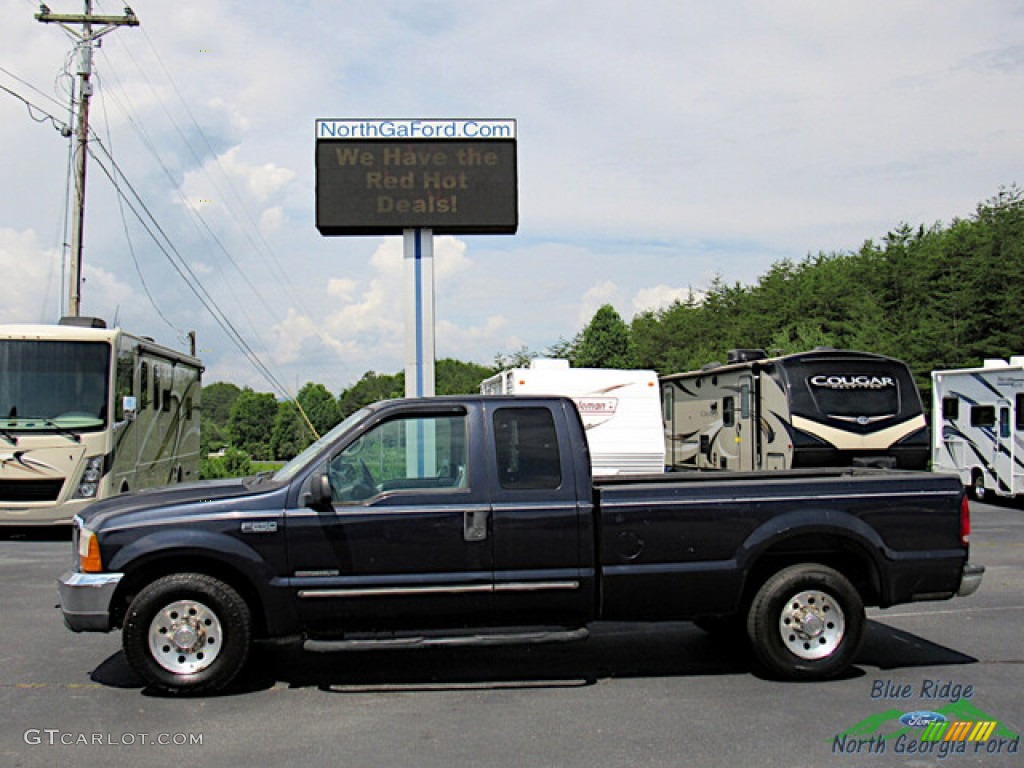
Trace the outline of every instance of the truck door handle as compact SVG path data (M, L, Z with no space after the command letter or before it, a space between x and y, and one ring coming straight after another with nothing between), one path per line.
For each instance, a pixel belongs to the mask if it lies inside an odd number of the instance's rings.
M464 512L464 540L468 542L475 542L487 540L487 530L488 526L489 510L474 510Z

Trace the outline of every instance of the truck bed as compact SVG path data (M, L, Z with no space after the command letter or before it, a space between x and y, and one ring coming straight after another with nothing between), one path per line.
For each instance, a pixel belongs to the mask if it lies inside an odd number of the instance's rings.
M594 479L594 503L600 535L597 556L603 575L603 615L616 618L637 618L653 611L683 618L722 614L743 603L744 589L766 570L775 569L799 551L801 558L854 571L867 604L886 606L918 600L953 596L958 590L961 570L967 558L959 518L949 512L962 502L963 489L957 477L917 471L839 468L756 472L696 471L638 477Z

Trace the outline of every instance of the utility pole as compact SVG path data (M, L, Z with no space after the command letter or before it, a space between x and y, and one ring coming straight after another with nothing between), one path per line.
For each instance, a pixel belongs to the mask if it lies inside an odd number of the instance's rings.
M120 26L138 26L139 22L130 8L125 6L123 16L92 15L92 0L84 0L84 14L53 14L45 4L40 4L40 12L34 17L42 23L57 23L77 40L78 60L78 107L75 139L75 187L70 264L68 284L68 300L67 315L80 316L82 245L83 236L89 105L92 89L91 79L93 43L109 32ZM70 25L81 25L81 30L73 29ZM93 29L94 24L101 25L99 29Z

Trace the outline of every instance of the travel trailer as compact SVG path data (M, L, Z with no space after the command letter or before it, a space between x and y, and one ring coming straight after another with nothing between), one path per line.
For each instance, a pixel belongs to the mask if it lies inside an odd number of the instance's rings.
M898 360L870 353L819 348L803 353L772 357L758 349L731 350L725 365L712 364L701 369L662 377L661 388L667 464L671 469L712 468L735 470L777 470L802 467L871 466L887 468L926 469L929 451L926 421L920 394L906 365Z
M974 496L980 500L990 492L998 496L1012 498L1024 492L1024 377L1024 355L1005 359L986 359L982 367L954 370L932 371L933 413L932 466L934 471L958 474L964 484L972 489Z
M68 523L87 503L128 491L198 479L200 420L199 415L202 363L194 357L157 344L148 338L135 336L91 318L68 318L58 325L9 325L0 327L0 524L20 525Z
M558 395L570 397L575 403L584 423L594 476L628 475L665 472L665 450L661 422L657 374L653 371L586 368L571 368L568 359L534 359L529 368L509 369L483 381L479 390L486 395Z

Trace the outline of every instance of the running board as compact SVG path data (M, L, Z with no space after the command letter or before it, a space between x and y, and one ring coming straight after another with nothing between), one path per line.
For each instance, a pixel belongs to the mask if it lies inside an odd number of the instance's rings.
M589 637L589 631L586 627L573 630L483 634L468 635L399 637L399 638L331 640L307 639L303 644L303 650L311 652L322 652L401 649L432 647L488 646L505 645L556 643L564 643L584 640Z

